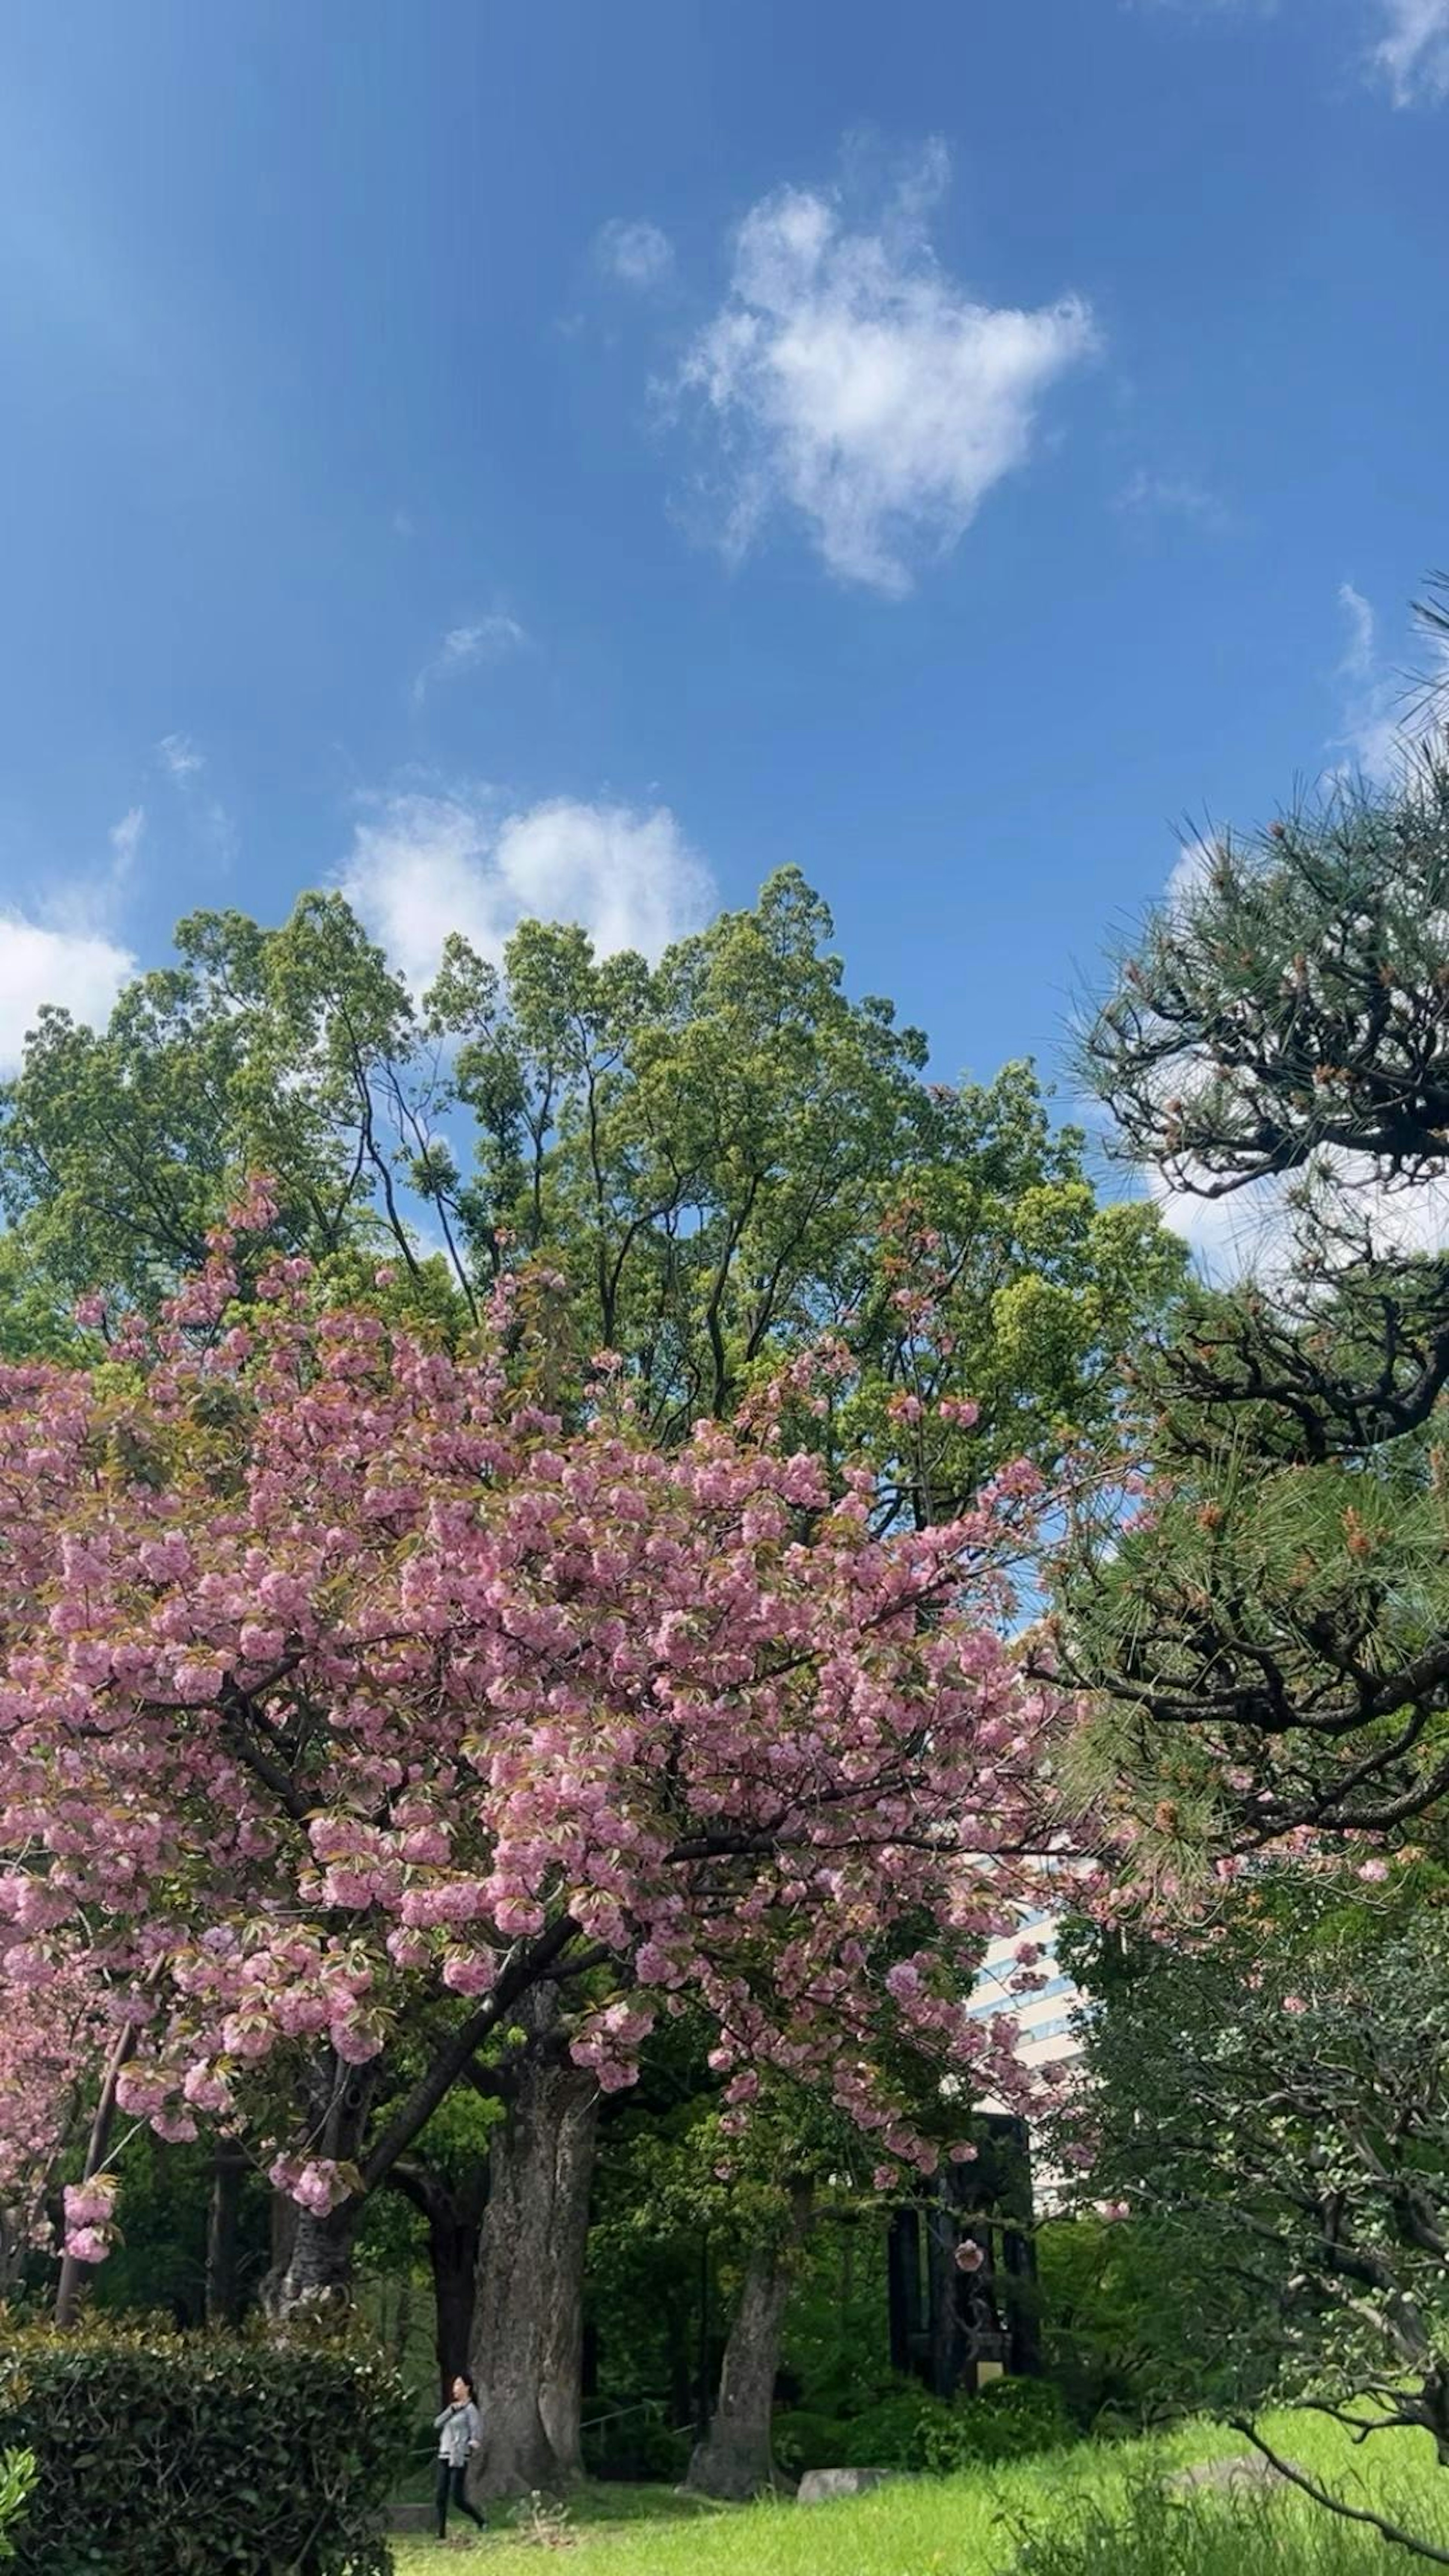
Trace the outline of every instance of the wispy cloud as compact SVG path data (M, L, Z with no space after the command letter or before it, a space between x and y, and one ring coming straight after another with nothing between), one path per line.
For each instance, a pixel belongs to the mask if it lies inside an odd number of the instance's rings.
M176 789L191 837L204 850L219 873L229 870L236 856L238 843L237 821L223 800L200 784L209 767L207 753L187 733L175 732L164 736L156 747L157 761Z
M132 807L110 830L109 839L113 856L111 869L118 882L122 882L131 875L145 831L146 821L144 808L138 805Z
M527 646L529 639L525 630L512 616L492 614L446 631L437 650L416 676L412 690L414 702L420 706L433 686L458 678L473 668L496 663Z
M163 767L174 780L181 781L198 776L206 766L205 756L188 736L182 733L172 733L163 737L157 747L157 753Z
M602 954L635 948L652 957L707 916L716 896L708 869L667 806L644 811L613 803L556 798L512 813L486 788L463 792L390 794L373 800L356 827L352 848L340 874L341 886L402 972L419 988L431 980L447 933L461 931L482 954L496 959L517 922L530 917L582 923Z
M946 148L934 142L867 223L853 225L838 192L786 187L753 206L734 237L730 288L722 307L691 345L674 391L691 400L711 454L707 531L731 558L741 558L776 511L797 517L832 574L896 597L909 589L920 560L955 546L993 486L1028 459L1040 398L1098 345L1091 312L1075 294L1034 312L982 304L944 270L932 248L927 225L949 179Z
M1368 28L1368 42L1358 44L1358 62L1373 83L1386 89L1399 108L1449 99L1449 0L1361 0L1363 24ZM1203 20L1278 16L1281 0L1121 0L1125 7ZM1321 0L1301 0L1293 14L1304 24L1321 8Z
M1231 518L1225 504L1211 489L1193 477L1157 474L1140 468L1115 496L1115 506L1123 515L1140 522L1172 518L1192 524L1207 532L1223 530Z
M1415 748L1442 719L1446 692L1449 688L1449 634L1431 638L1431 668L1423 670L1423 637L1418 644L1418 670L1391 663L1380 644L1378 620L1370 601L1348 580L1339 585L1338 604L1347 624L1347 644L1336 675L1340 698L1340 728L1329 748L1348 757L1337 764L1380 786L1402 776Z
M594 254L597 265L607 276L631 289L646 291L662 285L672 274L676 258L671 240L658 226L649 221L616 219L604 224L594 242Z
M1397 106L1406 107L1420 101L1439 101L1449 97L1449 0L1374 0L1382 32L1371 54L1374 69L1388 85Z

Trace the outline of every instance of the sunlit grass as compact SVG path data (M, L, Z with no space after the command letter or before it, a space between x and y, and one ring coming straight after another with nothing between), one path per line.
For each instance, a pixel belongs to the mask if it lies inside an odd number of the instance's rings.
M732 2509L694 2505L658 2489L594 2489L576 2502L562 2526L541 2527L534 2538L494 2533L475 2552L500 2576L540 2576L540 2563L559 2553L572 2576L1004 2576L1017 2565L1026 2533L1074 2525L1085 2502L1112 2519L1127 2514L1133 2483L1150 2472L1244 2449L1240 2436L1201 2425L1151 2442L1083 2446L1012 2468L945 2479L900 2481L848 2503L804 2508L784 2502ZM1354 2576L1385 2563L1384 2543L1372 2534L1354 2535L1311 2506L1287 2498L1268 2515L1256 2497L1244 2510L1208 2500L1190 2509L1203 2526L1200 2545L1179 2556L1186 2534L1176 2515L1174 2553L1147 2560L1136 2550L1130 2576L1229 2576ZM1368 2499L1449 2546L1449 2477L1436 2469L1428 2438L1395 2434L1357 2452L1335 2427L1309 2416L1277 2417L1268 2432L1277 2449L1352 2501ZM436 2541L399 2541L397 2567L409 2576L440 2562Z

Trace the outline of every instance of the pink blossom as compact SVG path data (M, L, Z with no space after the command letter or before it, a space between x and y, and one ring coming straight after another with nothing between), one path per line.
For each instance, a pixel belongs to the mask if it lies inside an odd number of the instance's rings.
M379 2104L393 2101L419 2034L482 2024L508 1963L497 2028L561 1949L594 1960L596 1989L563 1979L567 2043L605 2091L631 2083L654 2007L705 2013L730 2117L749 2117L767 2073L823 2089L889 2152L884 2189L932 2158L885 2074L902 2033L1025 2109L1045 2085L1019 2062L1013 2023L965 2034L952 1997L1030 1889L1011 1852L1043 1848L1062 1818L1049 1799L1052 1745L1075 1711L1018 1671L1007 1642L1013 1613L993 1563L1028 1542L1032 1473L1011 1470L951 1524L879 1538L875 1467L859 1459L835 1478L785 1431L800 1407L854 1385L843 1344L800 1357L729 1426L707 1421L680 1454L650 1448L607 1387L580 1428L513 1388L495 1331L515 1332L527 1292L508 1282L476 1349L441 1351L371 1312L322 1300L305 1261L272 1259L245 1318L234 1307L241 1237L274 1223L274 1193L257 1189L156 1324L125 1319L126 1373L36 1364L3 1372L0 1434L0 1939L9 1998L77 1992L76 2039L27 2033L13 2084L0 2064L0 2163L50 2135L35 2106L95 2077L96 2031L134 2011L146 2034L120 2095L127 2113L171 2130L198 2119L251 2141L307 2207L335 2205L336 2173L317 2157L310 2093L344 2064L385 2061ZM901 1312L915 1335L937 1331L928 1225L900 1216ZM94 1463L123 1433L158 1465L98 1495ZM942 1927L931 1948L900 1956L925 1921Z
M67 2230L64 2239L64 2249L67 2255L84 2264L97 2265L105 2261L110 2251L111 2238L99 2228L80 2227Z

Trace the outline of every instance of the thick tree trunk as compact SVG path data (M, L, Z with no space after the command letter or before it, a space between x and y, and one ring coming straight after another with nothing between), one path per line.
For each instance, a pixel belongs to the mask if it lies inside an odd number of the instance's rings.
M481 2223L489 2188L489 2163L483 2158L465 2172L462 2182L452 2183L420 2161L411 2158L394 2165L388 2177L389 2186L401 2192L425 2218L434 2303L435 2341L441 2397L448 2403L455 2378L470 2368Z
M725 2350L716 2405L706 2437L693 2451L686 2482L690 2489L725 2501L745 2501L775 2485L770 2431L781 2334L800 2246L809 2227L811 2206L809 2186L801 2182L793 2191L789 2230L780 2241L758 2248L749 2260L737 2310Z
M246 2155L233 2141L219 2140L214 2155L208 2219L205 2283L205 2316L208 2327L234 2327L242 2309L239 2271L241 2202L247 2167Z
M428 2211L429 2251L435 2303L435 2340L441 2397L448 2401L455 2378L470 2368L484 2188L481 2184L474 2193L449 2195L448 2205Z
M355 2238L360 2206L355 2201L323 2218L299 2209L289 2259L275 2284L269 2310L280 2323L303 2309L335 2308L340 2311L351 2305Z
M491 2141L489 2196L481 2231L472 2355L485 2431L474 2482L483 2497L560 2491L581 2472L580 2410L583 2325L583 2272L598 2113L595 2079L561 2060L547 2046L557 2011L553 1996L541 1991L529 1998L523 2014L538 2041L538 2054L525 2060L505 2122Z
M270 2246L268 2266L259 2290L259 2301L263 2314L270 2318L277 2314L281 2288L290 2264L301 2213L296 2203L286 2194L273 2190L270 2206Z

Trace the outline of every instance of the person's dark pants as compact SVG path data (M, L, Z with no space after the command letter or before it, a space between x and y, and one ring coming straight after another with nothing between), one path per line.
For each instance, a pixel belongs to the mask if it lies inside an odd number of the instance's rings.
M446 2539L449 2502L481 2529L486 2529L485 2519L467 2499L465 2491L466 2469L461 2465L453 2467L441 2457L437 2464L435 2499L438 2538Z

